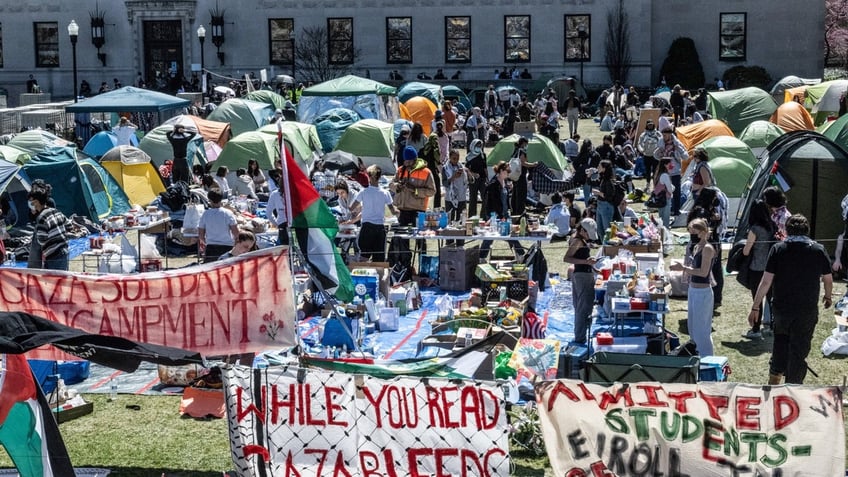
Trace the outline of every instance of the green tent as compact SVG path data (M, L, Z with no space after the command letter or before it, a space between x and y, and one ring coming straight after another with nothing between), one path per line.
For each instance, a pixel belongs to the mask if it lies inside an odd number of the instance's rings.
M365 119L357 122L347 128L341 137L335 149L347 152L360 157L366 166L376 164L384 174L393 175L396 171L396 166L394 158L393 124L375 119Z
M846 114L833 121L831 121L824 124L816 130L840 146L848 152L848 114Z
M760 120L750 123L737 137L749 147L757 158L763 150L776 139L786 133L780 127L769 121Z
M269 104L275 109L285 109L286 103L286 98L275 92L267 90L257 90L243 95L243 99Z
M28 153L33 156L48 148L55 147L61 147L70 146L74 144L46 130L37 129L33 130L24 131L15 135L7 144Z
M314 123L316 118L328 110L334 108L346 108L354 111L362 118L392 122L399 118L399 105L395 88L373 80L359 77L352 75L348 75L321 83L317 85L304 89L298 105L297 115L298 121L306 123Z
M529 163L542 162L555 171L565 172L570 169L568 161L559 149L556 144L545 136L534 133L530 139L527 148L527 158ZM516 143L521 136L516 133L500 140L494 147L488 155L487 165L493 166L501 161L508 162L512 157Z
M277 136L257 131L250 131L233 138L227 143L214 163L216 167L227 166L231 172L235 172L238 168L247 168L248 160L253 159L258 161L260 169L267 171L274 168L274 163L279 157L279 151L277 147Z
M25 151L24 151L13 146L0 145L0 159L4 160L8 162L17 164L22 165L29 161L31 157L31 155Z
M148 154L157 168L163 164L166 160L172 160L174 156L172 147L166 136L166 134L174 129L169 125L163 125L155 128L147 133L140 142L138 148ZM207 163L203 137L197 133L187 146L187 154L190 159L191 157L190 166L196 164L204 165Z
M89 158L78 159L75 147L51 147L34 156L22 169L31 180L42 179L53 187L52 196L56 203L56 208L69 217L74 214L87 217L96 223L110 216L123 214L129 211L131 207L127 196L112 176L97 162Z
M295 159L306 166L307 175L315 160L321 153L322 149L320 140L315 126L310 124L301 123L292 121L282 121L279 125L282 130L284 139L288 147L292 152ZM278 124L271 124L258 129L260 132L276 136L278 132Z
M229 99L218 106L213 112L208 115L206 119L212 121L226 122L230 124L233 137L249 131L254 131L268 123L270 119L274 114L275 108L267 103L260 102L243 99Z
M414 97L419 96L425 97L435 104L441 104L442 94L442 87L436 84L420 82L410 82L401 86L397 92L397 96L400 102L404 103L408 100Z
M442 94L445 100L450 99L454 104L460 113L464 114L472 109L473 105L470 99L462 89L454 85L446 85L442 87Z
M713 92L709 92L709 113L714 118L725 122L735 135L741 133L747 125L758 120L768 120L778 107L769 93L759 88L753 87L748 87L734 90Z
M848 89L848 80L843 79L824 82L808 87L805 92L805 105L810 111L816 125L824 123L829 116L836 116L839 110L839 99Z

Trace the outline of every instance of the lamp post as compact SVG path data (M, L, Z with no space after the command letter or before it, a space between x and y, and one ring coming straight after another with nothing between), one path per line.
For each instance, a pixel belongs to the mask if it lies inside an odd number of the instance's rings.
M206 30L203 25L200 25L197 30L197 35L199 42L200 46L201 62L201 74L203 74L204 64L204 45L206 34Z
M72 47L73 82L74 103L78 102L78 92L77 69L77 61L76 48L79 32L79 27L75 21L76 20L71 20L71 21L67 28Z
M581 86L583 83L583 72L585 57L585 44L588 37L588 34L584 25L580 25L578 28L577 35L580 41L580 78Z

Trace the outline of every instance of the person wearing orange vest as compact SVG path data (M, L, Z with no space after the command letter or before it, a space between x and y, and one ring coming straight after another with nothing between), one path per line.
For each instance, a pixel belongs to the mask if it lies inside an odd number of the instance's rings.
M404 163L398 169L390 185L390 190L395 193L393 205L400 211L397 222L401 225L412 225L416 224L418 212L422 212L427 210L429 198L435 196L435 181L425 161L419 158L416 149L411 146L406 146L402 153Z

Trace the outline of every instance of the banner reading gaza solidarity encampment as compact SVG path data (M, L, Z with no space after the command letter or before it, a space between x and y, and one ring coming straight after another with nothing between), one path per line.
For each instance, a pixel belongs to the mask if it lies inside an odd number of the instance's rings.
M0 311L23 311L92 333L121 337L135 341L175 347L211 355L235 354L291 346L295 343L294 311L291 275L287 248L279 247L254 252L229 260L164 272L124 275L90 275L44 270L0 268ZM45 359L56 359L58 351L38 350L34 354Z
M703 383L698 385L649 383L619 384L609 387L568 380L544 382L537 391L543 436L555 475L572 477L591 476L728 476L795 475L831 477L845 473L844 434L841 393L837 387L761 386L724 383Z
M344 373L281 367L256 370L239 366L225 368L224 381L233 462L238 476L251 477L268 475L291 476L377 477L388 476L478 476L492 477L509 475L508 437L503 392L495 386L468 381L401 378L386 380Z

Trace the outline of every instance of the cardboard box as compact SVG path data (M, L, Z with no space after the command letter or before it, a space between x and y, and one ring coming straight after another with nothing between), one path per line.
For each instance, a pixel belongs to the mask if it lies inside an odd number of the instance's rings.
M491 282L504 281L510 279L511 277L505 274L499 272L490 264L478 264L475 270L475 276L483 282Z
M521 135L531 135L536 132L536 126L535 122L531 121L522 122L516 121L514 125L513 133Z
M479 260L479 247L461 248L463 247L447 247L440 249L439 260L439 285L442 290L467 291L470 287L475 268L478 264Z
M467 335L470 335L471 339L471 344L475 344L488 336L491 327L483 328L477 328L461 327L457 329L456 336L456 341L455 343L457 347L464 347Z

